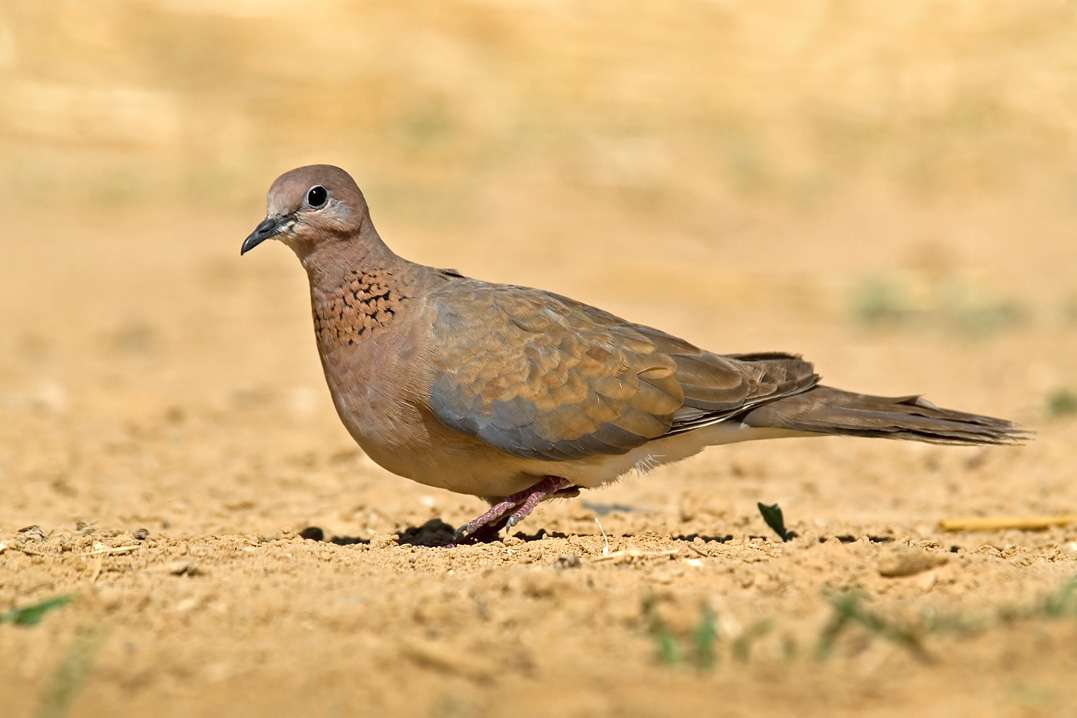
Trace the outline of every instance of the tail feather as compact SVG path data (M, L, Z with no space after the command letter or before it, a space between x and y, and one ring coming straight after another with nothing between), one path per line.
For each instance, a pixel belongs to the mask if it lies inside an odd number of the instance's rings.
M744 424L760 428L779 428L813 433L899 439L941 444L972 445L1001 445L1023 443L1031 434L1008 420L940 408L918 396L882 397L854 393L820 385L802 393L765 404L746 413L741 419Z

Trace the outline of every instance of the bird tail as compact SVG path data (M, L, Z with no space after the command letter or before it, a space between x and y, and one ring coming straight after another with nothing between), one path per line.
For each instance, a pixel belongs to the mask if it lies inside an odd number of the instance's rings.
M909 440L941 444L972 445L1022 444L1031 434L1008 420L940 408L918 396L883 397L860 394L819 385L805 392L773 401L752 409L740 419L745 425L760 428L773 428L827 435L844 435Z

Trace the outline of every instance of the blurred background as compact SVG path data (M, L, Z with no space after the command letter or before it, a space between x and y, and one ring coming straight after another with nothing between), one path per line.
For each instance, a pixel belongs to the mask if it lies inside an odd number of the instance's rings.
M851 653L848 663L789 662L788 645L810 646L827 619L826 591L859 585L883 612L1030 603L1071 575L1077 543L1072 527L1039 534L940 534L941 516L1074 513L1077 406L1077 3L1072 1L644 0L580 3L558 1L2 0L0 10L0 554L0 610L70 592L81 599L34 631L0 630L0 655L20 656L0 677L0 705L28 716L57 669L57 694L69 702L67 648L80 625L110 631L80 702L81 714L244 715L295 713L406 715L559 715L710 713L716 704L744 714L863 715L868 704L894 715L964 715L1057 715L1072 707L1072 638L1054 623L1001 630L975 645L940 650L940 664L893 663L893 652ZM287 249L272 243L241 259L238 246L264 214L266 189L279 173L311 161L338 164L358 178L384 240L404 257L482 278L549 288L723 352L790 350L813 360L827 383L868 393L925 394L940 405L1013 418L1039 432L1027 448L984 450L828 438L730 446L571 501L545 506L525 525L539 540L431 551L397 543L432 519L459 525L481 502L393 478L359 452L334 415L315 350L305 275ZM723 634L778 616L767 664L726 664L711 676L656 665L644 610L657 591L691 631L701 605L716 605ZM889 541L942 553L949 566L908 580L880 577L874 561ZM777 545L757 513L757 502L779 503L800 541ZM654 547L658 560L601 564L607 531L613 548ZM296 538L305 526L344 540L342 545Z
M281 399L302 422L316 422L339 443L349 444L330 412L311 336L305 279L290 252L276 245L239 260L238 244L264 213L264 192L276 174L310 161L339 164L358 177L386 242L405 257L493 280L547 287L661 327L719 351L788 350L807 354L831 383L885 393L926 392L938 401L1037 423L1074 410L1077 367L1077 5L1071 2L690 2L576 3L509 0L441 3L160 0L45 3L9 0L0 9L0 186L6 259L0 271L0 376L7 410L20 412L6 438L20 442L36 416L61 447L84 427L174 411L189 414ZM247 419L281 428L266 409ZM296 440L319 448L317 435Z

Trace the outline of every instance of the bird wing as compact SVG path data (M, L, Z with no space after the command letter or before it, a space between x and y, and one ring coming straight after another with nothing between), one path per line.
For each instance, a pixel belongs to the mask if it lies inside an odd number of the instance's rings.
M434 310L432 359L434 372L429 392L429 408L441 422L512 455L562 461L600 454L622 454L653 439L715 423L766 401L807 390L818 381L809 364L792 355L770 354L719 356L655 329L635 324L590 306L541 290L464 280L432 296Z

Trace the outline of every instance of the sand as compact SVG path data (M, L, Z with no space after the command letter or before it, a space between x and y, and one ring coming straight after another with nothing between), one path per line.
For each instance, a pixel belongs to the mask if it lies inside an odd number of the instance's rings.
M247 15L201 6L100 5L90 24L75 4L46 19L28 2L8 22L19 42L0 44L0 71L21 111L0 117L4 230L0 295L0 612L67 594L74 599L31 626L0 625L0 714L27 715L593 716L1075 716L1077 608L1058 593L1077 573L1077 525L1039 531L941 532L938 521L955 516L1050 516L1077 511L1077 421L1062 392L1077 389L1074 166L1070 17L1052 4L941 16L930 2L835 15L838 31L815 31L817 15L768 5L693 4L682 13L647 5L628 18L596 10L578 16L535 5L521 31L506 5L466 3L447 15L395 3L359 15L335 5L310 19L329 34L294 34L291 4ZM895 395L921 392L940 405L1014 418L1038 432L1026 447L969 449L850 439L786 440L726 447L538 510L503 542L447 548L434 545L484 504L390 476L358 451L335 417L315 351L304 276L285 247L269 244L240 259L238 244L263 215L263 193L276 172L312 160L339 162L360 177L382 235L401 255L483 278L548 287L723 352L782 350L803 353L834 386ZM780 504L795 539L784 543L764 524L756 503ZM267 52L265 37L294 37L296 54Z

